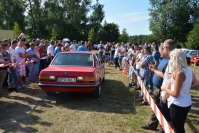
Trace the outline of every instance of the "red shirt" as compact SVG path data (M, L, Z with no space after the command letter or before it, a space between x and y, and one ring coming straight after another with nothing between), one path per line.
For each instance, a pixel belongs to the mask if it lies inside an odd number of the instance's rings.
M41 58L46 56L47 52L46 54L45 48L39 48L38 51L40 55Z

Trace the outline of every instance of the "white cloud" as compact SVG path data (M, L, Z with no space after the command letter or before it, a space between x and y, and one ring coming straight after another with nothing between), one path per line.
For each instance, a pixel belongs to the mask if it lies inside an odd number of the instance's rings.
M110 16L108 17L107 15L106 20L108 22L112 22L120 24L123 23L131 23L144 21L148 21L149 17L150 18L148 14L148 12L132 12L130 13L120 14L112 16Z

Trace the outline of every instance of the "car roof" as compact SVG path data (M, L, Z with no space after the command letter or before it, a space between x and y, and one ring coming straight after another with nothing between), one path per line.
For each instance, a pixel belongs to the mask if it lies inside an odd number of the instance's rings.
M79 55L79 53L82 54L97 54L95 52L89 51L68 51L64 52L59 52L62 53L70 53L74 54L78 53Z

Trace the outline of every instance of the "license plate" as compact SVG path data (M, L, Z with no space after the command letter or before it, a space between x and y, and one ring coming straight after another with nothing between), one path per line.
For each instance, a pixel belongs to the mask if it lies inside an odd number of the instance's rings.
M56 80L59 82L76 82L76 78L68 78L60 77Z

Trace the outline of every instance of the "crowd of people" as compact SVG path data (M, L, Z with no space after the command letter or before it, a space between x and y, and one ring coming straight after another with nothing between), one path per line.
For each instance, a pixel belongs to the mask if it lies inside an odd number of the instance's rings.
M172 39L168 39L159 45L155 43L148 45L142 46L136 43L135 44L111 43L107 43L106 45L102 45L102 42L98 45L99 53L102 59L106 59L110 66L114 62L116 68L118 67L120 71L128 70L129 74L130 75L126 76L130 78L129 87L135 87L135 89L140 90L140 86L137 83L136 79L136 75L140 77L142 81L148 90L149 93L153 98L156 104L166 119L173 129L175 133L185 133L184 125L187 115L190 110L192 104L190 91L191 87L195 87L199 85L199 83L192 71L190 67L190 60L186 56L184 52L180 49L180 45L176 45ZM147 125L142 125L141 128L148 130L156 130L159 122L154 113L153 113ZM148 105L148 103L143 92L140 91L139 99L141 101L139 105ZM159 132L162 133L165 131L160 127ZM132 70L133 68L136 72L136 73Z
M32 41L27 41L24 33L21 33L18 38L19 39L14 40L6 39L0 42L0 75L1 73L0 82L0 96L4 95L3 90L3 85L4 85L8 86L8 90L11 91L16 91L19 89L27 88L25 86L31 82L34 82L38 80L38 75L40 71L47 67L57 53L67 51L90 51L92 50L92 46L91 42L86 42L82 41L78 42L75 40L71 42L66 42L66 43L59 40L53 40L49 42L48 40L43 40L45 39L40 40L39 38L35 39L30 40Z
M184 126L186 117L191 107L191 96L190 91L191 87L199 86L199 83L192 71L189 65L190 63L185 54L179 48L172 39L168 39L158 46L155 42L150 45L145 44L144 46L137 43L132 44L116 43L112 43L108 42L105 46L101 40L98 46L99 53L99 57L110 65L114 65L115 69L119 68L119 71L128 70L129 87L135 87L138 91L140 87L137 81L137 76L139 76L153 98L155 102L166 119L170 123L173 128L175 133L185 133ZM67 42L64 44L59 40L49 42L48 40L32 39L31 43L26 42L25 34L21 34L17 40L12 40L12 41L4 39L0 44L0 95L3 96L3 82L7 82L9 90L14 91L26 87L22 81L24 76L26 84L37 81L37 78L40 71L48 66L56 54L62 51L92 51L92 44L89 42L87 43L83 41L79 42L79 43L75 40L71 42ZM156 130L159 122L153 113L148 124L141 126L142 129ZM140 90L140 105L148 105L148 103L143 92ZM132 70L136 70L136 73ZM160 132L164 132L162 129Z

